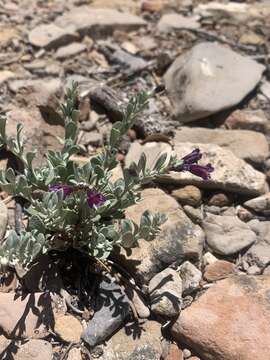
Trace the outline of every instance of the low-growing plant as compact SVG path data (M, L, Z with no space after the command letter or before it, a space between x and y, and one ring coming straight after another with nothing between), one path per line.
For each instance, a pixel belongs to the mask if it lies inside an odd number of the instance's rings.
M135 246L139 238L151 240L159 230L160 226L166 219L166 215L158 213L152 215L146 210L142 216L139 225L129 219L125 219L125 209L140 200L140 186L148 182L165 170L166 156L162 155L157 161L153 170L146 169L146 156L142 155L138 164L132 164L132 176L129 169L124 169L122 178L112 183L111 179L112 171L118 164L116 158L117 150L122 137L133 124L136 117L146 105L148 97L146 93L141 93L130 100L124 112L123 120L115 123L112 128L108 145L101 152L89 159L89 162L82 166L78 165L71 157L79 151L77 144L78 130L77 89L75 85L68 90L66 103L61 108L65 123L65 137L61 151L48 151L45 165L33 168L34 152L25 152L22 136L22 125L18 125L16 139L6 137L6 119L2 118L0 122L0 144L16 156L23 165L23 170L20 174L11 168L0 172L0 185L2 189L15 197L20 197L26 200L26 212L28 216L28 223L27 228L18 234L14 230L10 230L6 240L0 249L0 260L2 264L14 265L18 263L26 266L34 260L39 254L48 252L53 249L64 250L71 247L79 250L97 258L106 259L110 254L115 244L128 248Z
M146 154L142 154L137 164L133 163L129 169L123 169L123 177L112 183L112 170L119 164L116 157L122 137L133 124L137 116L147 106L148 96L144 91L131 99L123 112L123 120L113 124L108 144L84 165L80 165L71 157L81 150L77 144L78 132L77 88L75 84L67 91L66 102L61 108L65 124L65 136L61 151L48 151L45 164L39 167L33 167L35 152L26 152L22 136L22 125L18 125L16 138L9 138L6 134L6 118L0 118L0 145L17 157L22 165L20 171L9 168L5 171L0 171L0 187L17 199L23 198L25 202L24 209L28 216L28 222L26 228L19 232L9 230L8 235L0 249L0 264L13 266L19 263L26 267L39 255L54 250L66 250L71 247L98 259L106 259L116 245L128 248L136 246L140 238L150 240L154 238L166 220L166 214L157 213L152 214L147 210L143 213L139 224L125 217L125 210L140 201L141 197L140 191L141 187L160 175L167 172L169 168L179 171L189 171L204 178L209 178L209 173L213 170L209 164L205 167L198 165L197 161L202 157L198 148L179 161L176 157L163 154L159 157L152 169L146 168Z

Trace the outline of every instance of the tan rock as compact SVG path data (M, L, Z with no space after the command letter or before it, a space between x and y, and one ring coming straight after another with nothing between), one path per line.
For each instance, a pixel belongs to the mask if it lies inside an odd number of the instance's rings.
M222 260L218 260L213 263L206 266L203 276L206 281L211 282L223 279L228 277L236 273L236 268L234 264L230 262Z
M54 329L55 331L64 341L69 342L74 342L76 343L80 341L81 333L82 335L83 328L79 320L73 316L71 315L59 315L61 316L56 316L55 321Z
M8 80L15 77L15 74L12 72L8 70L3 70L1 71L0 72L0 85L1 85Z
M244 203L245 206L252 210L263 214L267 216L268 215L270 214L270 192L267 193L259 197L249 200Z
M27 341L29 342L24 343L18 347L18 350L14 355L10 354L11 358L15 360L33 360L31 359L40 360L51 360L53 356L53 351L52 346L48 341L32 339L33 340Z
M81 352L79 348L73 348L69 351L68 355L67 360L80 360L82 359Z
M27 338L42 338L48 335L48 330L52 328L53 316L51 306L51 299L49 293L34 293L22 297L12 293L0 293L0 327L5 335L10 338L22 339Z
M269 124L268 120L265 115L264 111L259 109L260 110L236 110L231 113L224 123L225 127L229 129L235 129L252 130L264 133L266 133L269 126Z
M194 225L179 206L176 200L171 197L158 188L150 188L142 191L142 196L143 200L139 203L127 209L126 216L139 224L142 213L148 208L151 212L160 212L164 213L168 216L168 220L161 226L161 231L153 241L147 241L140 239L137 247L127 251L123 249L121 253L121 259L131 272L135 272L138 279L143 283L147 282L157 273L162 270L168 265L181 258L188 258L199 259L201 255L204 242L204 234L200 226Z
M208 205L213 206L217 206L221 207L230 205L230 200L226 194L222 193L215 193L217 194L213 194L208 201Z
M166 360L184 360L183 352L182 351L177 345L172 343L169 348L169 352L166 358Z
M173 336L176 340L180 340L186 344L204 360L228 360L243 359L247 360L262 359L268 359L270 350L270 341L269 324L270 320L269 299L270 276L256 276L256 277L241 275L222 280L212 287L189 307L183 311L173 326L172 331Z
M201 196L201 191L197 187L190 185L188 185L184 187L183 188L172 191L171 195L182 205L199 206L201 202L202 194Z

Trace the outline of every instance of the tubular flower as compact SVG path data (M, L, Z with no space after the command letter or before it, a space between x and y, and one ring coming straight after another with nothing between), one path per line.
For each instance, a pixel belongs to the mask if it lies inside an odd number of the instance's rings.
M193 150L193 151L182 158L180 164L174 167L172 170L181 172L182 171L188 171L195 175L200 177L204 180L208 180L211 178L211 174L214 170L213 166L209 163L206 165L201 165L197 164L200 159L202 158L202 153L201 155L200 149L197 148Z
M95 191L96 190L89 190L87 193L87 202L90 208L93 208L94 206L98 207L102 205L103 205L106 200L105 196L100 193Z
M55 184L53 185L49 185L49 191L54 192L58 191L62 189L64 194L64 198L65 198L71 194L74 190L74 188L73 187L69 185L59 184Z

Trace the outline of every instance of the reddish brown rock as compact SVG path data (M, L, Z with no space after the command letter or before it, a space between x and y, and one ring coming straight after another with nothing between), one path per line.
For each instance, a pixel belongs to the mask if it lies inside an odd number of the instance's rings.
M24 296L19 296L13 293L0 293L0 328L7 337L19 339L32 338L42 338L48 335L48 330L52 328L53 320L53 316L51 304L51 298L49 293L37 293Z
M213 263L208 265L205 269L204 275L203 275L205 280L209 282L211 282L219 280L226 278L231 275L236 273L236 268L234 264L230 262L222 260L218 260Z
M166 360L183 360L184 358L182 350L175 344L171 344L169 348L169 352L166 358Z
M183 311L173 326L172 333L175 339L185 343L204 360L232 360L241 359L245 360L264 359L269 359L270 347L270 299L269 295L270 283L270 276L252 276L243 275L239 276L234 276L221 281L212 287L188 308Z

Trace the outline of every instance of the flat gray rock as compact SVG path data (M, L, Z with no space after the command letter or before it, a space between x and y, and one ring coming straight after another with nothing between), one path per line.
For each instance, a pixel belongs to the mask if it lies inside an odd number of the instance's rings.
M195 29L200 27L200 25L198 21L194 18L188 17L186 17L180 14L175 13L171 13L169 14L164 14L159 21L157 25L157 29L161 32L167 32L175 30L184 28L189 29Z
M232 107L240 102L247 95L253 90L260 80L265 67L250 58L242 56L226 47L214 43L206 42L194 46L191 50L177 58L165 74L165 83L167 91L173 107L173 113L181 123L185 123L194 120L204 118L210 115Z
M68 45L58 48L55 55L56 58L62 60L60 59L65 59L78 54L86 50L86 45L82 43L75 42Z
M63 29L67 29L79 32L82 36L87 34L93 37L97 37L101 35L111 34L115 29L127 31L135 30L143 26L146 26L146 22L141 18L137 16L133 15L129 13L120 12L116 10L112 9L102 8L97 9L89 6L82 6L78 7L75 7L70 11L59 17L55 21L56 25Z
M211 249L217 253L223 255L232 255L237 253L249 246L255 242L257 238L256 234L250 228L247 224L241 221L238 217L234 216L222 216L218 215L208 214L202 223L202 225L206 235L206 240Z
M50 49L65 45L69 43L78 39L78 34L72 30L61 28L54 24L41 24L31 30L28 36L28 39L31 45L42 48Z
M262 164L267 157L269 152L269 146L266 138L263 134L253 131L243 130L210 129L198 127L182 127L175 131L174 143L180 143L187 142L194 143L215 144L220 146L225 149L231 150L236 156L242 159L255 164Z

